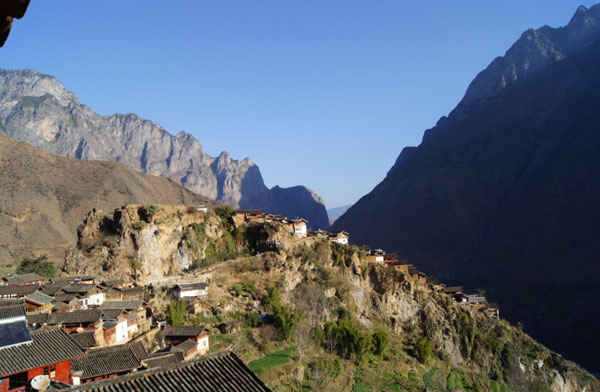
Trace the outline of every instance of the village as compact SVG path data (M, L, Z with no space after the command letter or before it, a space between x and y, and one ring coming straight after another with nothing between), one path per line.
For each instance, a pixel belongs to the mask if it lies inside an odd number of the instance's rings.
M233 352L228 351L211 353L209 337L216 326L190 325L169 325L164 315L157 314L150 304L160 291L165 291L170 301L183 301L187 313L194 314L206 311L201 302L210 295L210 280L180 280L169 286L139 285L132 281L96 276L62 276L49 279L33 273L0 277L0 392L32 391L31 379L44 380L54 389L82 387L93 382L112 385L125 376L135 385L137 375L145 374L144 379L151 379L167 369L176 369L185 377L188 372L202 372L193 365L203 361L234 361L236 366L222 368L225 378L249 380L255 389L246 390L269 390ZM480 294L465 294L463 287L448 287L419 271L412 265L399 259L396 254L364 248L365 263L378 263L400 271L423 290L444 293L456 306L467 306L492 318L499 318L499 308ZM307 220L300 218L290 219L280 215L267 214L260 210L236 210L231 218L236 226L261 225L267 223L276 224L289 234L295 243L310 245L314 241L329 241L337 246L349 246L349 232L310 231ZM282 240L277 231L262 243L265 251L276 250ZM206 208L201 206L196 209L206 214ZM171 380L176 383L185 381Z

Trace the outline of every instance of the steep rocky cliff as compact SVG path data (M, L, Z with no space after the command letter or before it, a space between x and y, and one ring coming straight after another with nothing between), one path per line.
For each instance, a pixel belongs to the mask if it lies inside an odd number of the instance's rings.
M265 186L259 168L248 158L239 161L232 159L225 151L215 158L206 154L201 144L191 135L184 132L172 135L159 125L133 114L117 114L110 116L100 116L88 107L80 103L76 95L68 91L54 77L29 70L8 71L0 69L0 131L14 138L31 144L53 154L85 160L116 160L136 170L158 176L170 178L196 193L225 202L237 208L259 208L275 213L285 210L305 218L316 228L327 228L316 222L328 222L323 202L320 198L307 199L302 195L313 192L301 186L287 189L287 193L291 200L303 200L299 203L282 200Z
M600 229L600 211L597 201L600 197L600 174L598 170L600 109L600 5L588 9L580 7L567 27L555 29L548 27L527 31L502 57L497 59L472 82L464 98L454 111L426 133L420 146L404 150L384 180L335 223L334 229L350 230L354 241L395 251L429 273L489 291L489 297L498 300L509 319L522 322L526 330L552 348L592 369L600 369L600 347L595 326L600 320L600 310L595 299L600 295L599 244L595 239Z
M111 210L126 203L200 204L213 205L217 203L194 193L167 179L140 173L115 162L95 162L70 159L51 155L29 145L0 134L0 266L4 267L10 264L14 268L23 257L46 254L54 261L63 261L66 249L75 245L77 240L76 229L88 212L95 207Z
M183 206L131 205L115 210L112 216L93 211L80 228L78 245L64 265L67 272L118 276L163 288L170 280L179 281L198 276L210 283L207 296L196 301L200 311L187 314L184 323L209 326L212 330L211 350L232 348L249 362L280 349L295 348L277 356L290 364L270 371L257 370L270 385L282 391L305 390L349 391L388 390L485 391L598 391L600 386L597 380L574 364L547 349L505 321L491 318L467 305L454 304L450 297L434 290L419 278L396 266L366 262L364 250L315 237L297 238L287 225L268 222L235 223L226 208L218 208L205 212ZM150 303L158 313L167 300L165 290L156 290L158 296ZM279 239L275 251L257 252L257 245ZM423 341L430 351L420 352Z

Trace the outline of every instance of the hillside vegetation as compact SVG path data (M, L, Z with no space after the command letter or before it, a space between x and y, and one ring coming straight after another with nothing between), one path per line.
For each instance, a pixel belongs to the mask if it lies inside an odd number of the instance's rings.
M143 282L153 281L158 296L150 302L153 308L176 324L207 325L211 331L211 350L234 349L275 391L409 391L425 389L439 391L599 391L598 381L577 366L539 344L520 330L503 320L492 319L466 305L455 304L450 297L433 290L419 279L394 266L365 262L365 251L357 247L342 245L314 237L297 238L286 225L267 222L252 224L238 222L232 218L232 210L222 207L205 213L188 207L139 205L120 208L111 216L93 212L79 231L79 247L65 265L66 271L80 273L119 274ZM171 277L179 280L196 276L209 282L209 295L201 299L194 313L183 313L186 307L170 301L166 285L159 280ZM150 249L161 249L154 257Z

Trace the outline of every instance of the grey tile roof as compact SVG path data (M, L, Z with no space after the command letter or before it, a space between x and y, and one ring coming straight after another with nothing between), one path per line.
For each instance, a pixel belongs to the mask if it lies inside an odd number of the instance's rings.
M207 329L203 326L170 326L165 329L162 333L164 337L194 337L200 335Z
M204 282L200 282L196 283L178 284L175 286L178 287L183 290L198 289L204 289L208 288L208 283Z
M94 350L89 351L86 356L76 359L72 361L72 371L83 371L82 378L85 379L100 376L128 372L141 367L141 364L129 347L126 346L117 348Z
M105 310L101 310L101 317L103 321L110 320L116 320L120 314L124 312L124 310L122 309L103 309Z
M55 303L56 301L60 302L64 302L66 303L71 301L75 298L79 296L77 293L69 293L65 294L62 294L55 296Z
M25 311L24 304L22 299L13 299L9 300L0 300L0 319L6 319L10 318L23 317L25 316Z
M45 294L38 291L32 294L27 296L25 299L40 305L45 305L53 301L54 297Z
M51 284L44 284L39 291L47 295L54 296L63 288L69 285L67 284L69 283L53 283Z
M41 280L45 280L45 278L35 273L26 273L28 274L17 275L6 279L7 284L11 285L14 284L18 284L36 281Z
M70 312L52 313L49 318L48 324L52 325L61 324L69 324L92 323L98 321L101 317L101 311L98 309L92 309L88 310L77 310Z
M186 352L196 347L197 343L189 339L177 345L172 347L170 351L179 351Z
M16 296L23 297L31 294L38 290L38 285L5 285L0 287L0 296Z
M249 392L270 392L271 390L232 352L225 351L201 357L195 360L183 362L177 364L141 371L135 373L106 380L89 383L67 389L64 391L93 392L124 392L128 391L145 392L152 392L156 391L169 392L228 392L232 391Z
M30 332L33 342L2 349L0 351L0 376L8 375L43 366L72 359L83 355L84 351L66 332L59 328L42 328L42 329Z
M119 309L132 310L136 310L144 306L144 301L140 300L134 301L105 301L101 306L100 304L100 309L104 310L109 309Z
M76 293L83 294L87 293L98 285L94 284L71 284L61 289L67 293Z
M5 349L9 346L20 344L31 341L31 337L29 332L27 329L25 320L20 320L10 323L0 324L0 357L4 356L3 355L3 348Z
M84 333L78 333L72 334L70 335L82 348L92 347L96 345L96 341L93 332L82 332Z
M174 353L160 353L164 355L148 358L142 361L142 365L148 369L159 367L163 367L179 363L182 360Z
M27 323L28 327L32 327L35 323L36 324L40 326L46 324L47 324L49 317L49 313L38 313L36 314L26 315Z

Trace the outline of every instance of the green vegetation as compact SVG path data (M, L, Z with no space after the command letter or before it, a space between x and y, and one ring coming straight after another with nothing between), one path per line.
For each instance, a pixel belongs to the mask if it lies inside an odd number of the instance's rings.
M428 363L432 355L433 349L433 342L429 338L425 337L420 337L415 345L414 349L414 353L417 360L423 364Z
M35 273L44 277L48 278L52 278L56 276L58 272L56 268L53 263L49 262L46 255L43 255L36 258L24 258L19 265L16 271L17 274Z
M177 301L171 301L167 306L167 319L170 325L177 326L181 326L185 324L185 303L182 299Z
M147 223L151 222L153 217L162 209L156 205L143 204L138 210L138 213L141 219L145 220Z
M231 231L233 228L233 220L232 218L235 212L231 206L227 205L222 205L214 208L214 213L220 218L223 228L227 231Z
M234 289L238 296L239 295L250 294L256 290L256 288L254 284L250 282L239 282L234 285Z
M274 352L260 359L250 362L248 365L252 371L254 371L257 375L261 376L261 374L267 370L292 362L292 353L294 350L293 346L289 348L285 349Z

